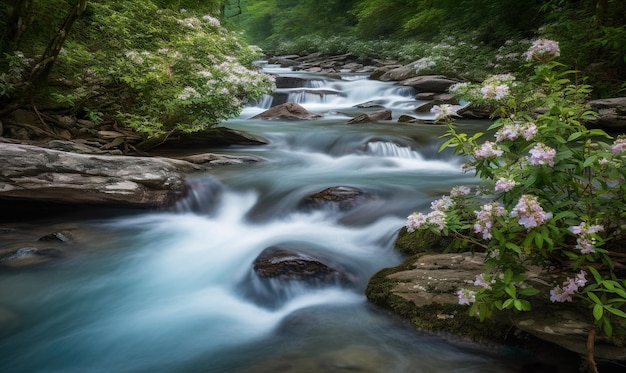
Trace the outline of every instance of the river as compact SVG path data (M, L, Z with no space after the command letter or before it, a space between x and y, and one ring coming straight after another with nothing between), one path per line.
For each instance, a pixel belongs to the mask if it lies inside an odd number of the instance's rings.
M245 109L241 116L222 125L267 137L269 146L239 146L205 151L259 156L262 162L223 167L188 179L193 192L170 210L135 212L80 220L80 227L98 232L80 254L31 268L0 269L0 310L18 316L11 329L0 332L0 371L9 373L160 372L226 372L230 373L311 372L517 372L506 358L484 348L414 331L409 325L371 306L363 294L368 278L380 269L398 264L403 260L392 248L397 232L411 212L428 208L429 203L454 185L476 183L475 178L460 171L461 160L448 153L437 153L443 126L395 123L399 114L410 113L416 104L413 90L352 75L333 79L266 66L269 72L308 78L309 94L293 88L289 99L325 117L318 120L297 122L248 120L269 106L269 99ZM307 286L288 282L275 292L276 299L255 296L256 281L251 262L266 248L275 245L297 247L331 258L352 271L359 280L354 286ZM300 209L302 198L327 188L341 185L357 187L374 197L345 212L332 206L310 210ZM351 114L377 109L355 109L353 105L372 100L393 111L393 121L370 124L346 125ZM483 128L485 123L468 121L461 124L469 130Z

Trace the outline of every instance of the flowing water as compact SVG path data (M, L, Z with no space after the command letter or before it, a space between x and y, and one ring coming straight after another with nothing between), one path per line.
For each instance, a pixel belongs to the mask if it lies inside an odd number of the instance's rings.
M370 305L363 294L368 278L380 269L398 264L403 260L393 249L394 239L409 213L423 208L453 185L477 182L460 171L461 160L448 153L436 152L444 127L393 123L346 125L350 114L375 109L354 109L353 105L372 100L392 110L394 118L418 105L411 90L354 76L334 79L312 76L306 91L294 89L286 94L309 110L323 114L323 119L298 122L248 120L271 104L269 97L223 125L264 136L271 144L264 146L240 146L206 151L259 156L260 163L228 166L189 179L192 192L171 210L144 212L80 221L81 227L97 231L79 254L32 268L0 269L0 314L10 312L17 320L9 330L0 331L0 372L14 373L53 372L348 372L514 372L505 359L472 346L455 344L435 336L421 334ZM266 248L275 245L303 248L313 255L331 258L358 279L351 285L307 286L287 282L263 291L251 268L255 258ZM374 196L348 212L331 206L314 209L300 209L302 199L330 186L354 186ZM465 122L469 130L484 127L484 123ZM267 66L269 72L287 74L285 70Z

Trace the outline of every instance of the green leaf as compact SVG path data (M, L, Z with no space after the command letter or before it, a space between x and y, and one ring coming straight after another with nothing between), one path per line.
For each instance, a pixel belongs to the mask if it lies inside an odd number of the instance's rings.
M612 327L608 318L603 318L602 321L603 321L603 325L602 325L604 333L609 337L611 337L612 333Z
M512 307L514 302L514 299L507 299L502 305L502 309L508 309Z
M598 305L602 305L602 301L598 298L596 294L592 292L587 292L586 294L592 301Z
M592 274L596 282L598 283L602 282L602 278L598 271L594 268L590 266L588 269Z
M602 305L598 304L595 304L593 308L593 313L594 319L598 321L602 318L603 314L603 309Z
M506 285L504 289L507 294L512 298L515 299L517 298L516 294L516 290L514 286L512 285Z
M567 141L570 142L575 140L581 137L584 134L581 132L574 132L568 137Z
M611 307L606 307L606 310L615 315L626 319L626 312L624 312L618 309ZM594 313L595 311L595 306L599 306L595 304L594 309ZM594 316L595 318L595 313Z
M515 252L519 254L521 254L521 248L517 245L511 242L506 242L505 245L505 247L510 249Z
M598 159L598 157L597 155L593 155L589 157L588 157L583 164L583 168L587 167L593 163Z
M519 289L518 293L521 295L529 296L533 296L539 293L539 290L536 289L532 287L528 287L520 289Z
M522 311L523 309L522 303L519 299L515 299L514 301L514 305L515 309L519 310L517 311Z

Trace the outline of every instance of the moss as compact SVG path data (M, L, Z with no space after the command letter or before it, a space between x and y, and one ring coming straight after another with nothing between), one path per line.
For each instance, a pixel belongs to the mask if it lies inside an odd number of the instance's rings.
M395 243L396 250L405 255L413 255L421 253L431 252L433 251L442 252L453 243L453 239L449 237L443 237L427 231L418 231L410 233L407 230L404 226L400 231L397 239Z
M464 339L487 344L508 342L510 325L493 319L482 321L469 315L467 306L452 304L442 304L436 303L418 307L412 302L393 293L392 289L399 281L387 276L405 270L411 269L420 255L413 255L396 267L382 269L371 278L366 289L366 295L370 302L377 306L390 311L409 321L419 330L454 335Z

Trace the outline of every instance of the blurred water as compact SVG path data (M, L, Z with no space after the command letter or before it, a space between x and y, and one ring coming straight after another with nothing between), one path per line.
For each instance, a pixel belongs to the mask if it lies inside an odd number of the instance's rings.
M170 211L150 212L82 222L84 227L101 232L89 242L87 253L29 269L0 269L0 306L19 315L10 333L0 333L0 371L15 373L50 372L382 372L513 372L501 359L478 348L461 348L433 336L421 335L370 306L362 293L370 276L380 269L402 262L392 248L397 232L410 212L423 208L452 185L475 183L472 177L459 172L460 160L449 154L435 152L443 127L382 123L350 126L333 114L312 122L248 121L249 110L240 117L224 125L265 136L271 143L267 146L226 148L218 151L236 154L253 154L264 158L260 163L225 167L188 179L193 192ZM285 299L272 305L249 295L256 285L251 263L267 246L305 247L310 254L328 257L352 271L358 280L351 286L310 287L286 283ZM388 85L357 80L329 82L318 78L342 94L341 99L302 103L330 114L367 97L359 84L368 85L367 95L393 102L410 100L410 93ZM338 184L357 187L374 197L345 212L333 207L304 210L299 207L303 197Z

